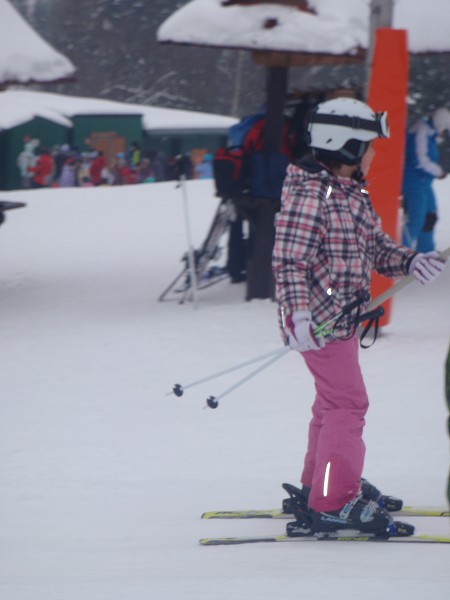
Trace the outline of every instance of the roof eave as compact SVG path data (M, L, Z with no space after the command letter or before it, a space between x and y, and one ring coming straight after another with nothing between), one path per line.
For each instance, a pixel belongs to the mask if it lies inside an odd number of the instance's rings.
M367 53L364 48L357 48L354 53L339 54L296 51L287 49L281 50L277 48L263 47L258 48L238 45L223 45L206 42L200 42L169 40L158 40L159 43L186 46L221 49L226 49L251 52L255 64L266 64L271 63L270 66L310 66L320 64L334 65L341 64L358 64L364 62Z
M0 91L4 91L12 86L21 86L25 87L33 85L44 85L59 84L74 83L78 80L73 76L66 76L60 78L49 80L45 80L29 79L25 81L21 80L15 80L13 79L5 81L0 81Z

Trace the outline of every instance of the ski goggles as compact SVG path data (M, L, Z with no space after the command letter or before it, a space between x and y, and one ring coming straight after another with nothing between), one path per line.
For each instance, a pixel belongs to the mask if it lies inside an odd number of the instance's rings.
M356 130L375 132L379 138L388 138L390 134L387 116L387 112L373 112L373 119L367 119L355 116L350 116L331 114L327 114L315 113L311 120L311 124L323 124L336 125L350 128Z
M377 127L376 132L377 130L379 138L388 138L390 134L390 131L387 116L387 111L382 111L384 112L379 112L375 113L375 123Z

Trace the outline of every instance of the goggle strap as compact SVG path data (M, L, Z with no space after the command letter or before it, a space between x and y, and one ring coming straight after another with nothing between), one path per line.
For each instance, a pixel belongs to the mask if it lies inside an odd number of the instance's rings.
M384 113L376 113L376 120L363 119L359 117L353 117L342 115L315 113L312 118L312 123L317 124L323 124L340 125L352 128L353 129L359 129L376 132L381 137L386 137L382 130L380 119Z

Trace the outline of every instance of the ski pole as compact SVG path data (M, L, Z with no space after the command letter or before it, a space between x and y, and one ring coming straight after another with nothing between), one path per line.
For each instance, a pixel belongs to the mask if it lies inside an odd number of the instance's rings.
M287 353L291 350L289 346L277 351L277 352L272 358L256 369L252 371L246 376L234 384L218 396L209 396L206 401L207 406L203 408L209 407L214 409L218 407L219 401L245 383L250 379L254 377L275 362L281 358Z
M280 350L278 349L273 351L272 351L245 361L210 375L204 377L196 381L190 383L184 386L178 383L174 384L172 391L166 394L168 396L173 394L180 398L183 394L185 389L198 385L234 371L245 367L265 359L274 355L279 354Z
M183 173L180 177L180 181L184 203L183 201L185 221L188 243L188 259L193 297L194 308L197 308L197 300L198 296L197 291L197 279L195 261L195 256L192 239L189 216L188 202L188 198L186 186L186 177Z

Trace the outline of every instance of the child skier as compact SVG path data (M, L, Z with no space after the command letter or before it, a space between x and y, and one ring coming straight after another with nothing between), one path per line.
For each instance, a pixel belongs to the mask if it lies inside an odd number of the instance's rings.
M362 183L374 154L371 140L389 137L386 113L376 113L364 103L350 98L338 98L320 103L310 118L308 133L312 156L288 167L282 193L281 209L277 216L273 264L282 338L292 349L300 352L315 381L316 391L309 428L308 443L301 480L308 508L308 523L314 533L327 533L347 528L382 536L392 530L392 522L388 512L360 489L365 450L362 436L368 400L358 360L358 342L354 313L344 314L331 334L321 337L314 335L315 327L337 316L344 307L359 297L362 312L367 304L362 294L369 291L372 268L389 278L413 274L424 285L437 277L445 266L436 251L420 254L398 245L384 232ZM365 489L374 488L366 483Z

